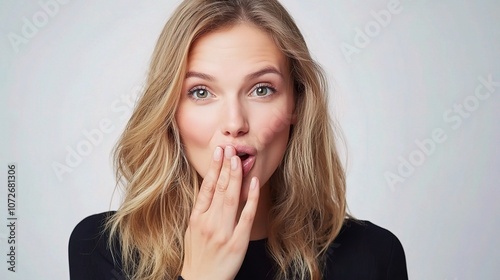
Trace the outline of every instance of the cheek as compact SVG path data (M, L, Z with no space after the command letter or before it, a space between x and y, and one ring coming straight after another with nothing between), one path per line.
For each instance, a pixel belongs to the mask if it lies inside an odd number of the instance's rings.
M176 116L176 121L178 125L180 133L182 143L189 149L208 145L208 143L214 132L214 125L215 121L210 119L210 114L201 113L188 106L181 106Z
M259 164L256 167L254 174L258 176L262 186L266 184L281 162L285 153L289 137L290 126L279 117L274 118L276 119L267 122L260 133L258 135L260 150L263 156L257 159Z
M214 134L215 130L214 122L207 117L201 117L198 112L191 110L186 110L183 108L179 108L179 112L176 116L176 121L178 125L182 144L183 144L184 151L189 162L196 170L203 178L210 161L210 141Z
M285 146L288 139L289 129L292 122L292 114L290 108L282 107L273 107L266 112L261 120L261 124L257 134L257 144L261 149L271 144L271 142L281 142L285 141Z

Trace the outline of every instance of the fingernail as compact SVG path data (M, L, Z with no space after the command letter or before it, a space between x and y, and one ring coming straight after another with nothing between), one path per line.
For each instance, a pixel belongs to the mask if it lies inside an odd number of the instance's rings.
M256 177L253 177L250 184L250 189L255 189L257 184L257 180Z
M231 166L232 170L236 170L238 166L237 157L232 157L231 160Z
M222 157L222 148L220 147L216 147L216 148L213 155L213 159L216 161L220 161Z
M235 155L234 148L231 146L226 146L225 149L224 153L226 158L228 159L232 159L230 158Z

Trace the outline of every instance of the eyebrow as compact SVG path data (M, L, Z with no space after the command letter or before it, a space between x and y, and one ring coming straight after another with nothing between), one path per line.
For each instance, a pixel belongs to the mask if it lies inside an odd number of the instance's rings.
M249 74L245 76L246 81L247 80L251 80L270 73L275 74L283 78L282 74L279 70L272 66L269 66L257 71ZM186 74L185 78L187 79L188 78L195 77L209 81L216 81L215 77L212 76L204 73L193 71L188 71Z

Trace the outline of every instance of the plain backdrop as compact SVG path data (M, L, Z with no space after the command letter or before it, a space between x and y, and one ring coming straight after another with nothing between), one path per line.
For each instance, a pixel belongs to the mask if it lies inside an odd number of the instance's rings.
M324 1L283 0L283 4L291 13L304 35L314 58L322 65L329 79L331 113L342 126L346 141L348 188L348 203L352 214L389 229L398 236L405 248L410 278L428 280L497 279L500 274L499 199L500 133L498 128L500 97L500 5L498 1L407 0L395 1L378 0ZM67 244L72 229L84 216L117 208L121 194L112 196L115 182L110 153L129 117L136 97L144 83L147 66L157 38L170 14L179 1L117 1L69 1L4 1L0 1L0 214L0 279L68 279ZM9 238L7 203L7 175L9 163L17 163L16 213L16 273L8 271Z

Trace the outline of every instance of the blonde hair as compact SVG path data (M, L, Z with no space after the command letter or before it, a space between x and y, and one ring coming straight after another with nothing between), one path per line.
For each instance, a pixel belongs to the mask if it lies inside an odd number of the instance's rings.
M328 112L327 88L323 72L310 56L305 41L290 15L277 1L263 0L186 0L181 3L166 24L160 36L153 54L146 87L115 149L114 156L118 181L126 188L124 200L117 213L108 220L107 227L111 234L110 245L118 238L122 255L123 271L129 279L173 279L181 273L183 259L183 241L194 200L201 182L200 177L185 157L175 119L175 115L185 74L189 50L194 41L209 32L240 23L252 24L268 33L287 57L294 85L296 122L292 126L288 146L282 162L270 179L273 206L270 215L270 224L268 236L268 250L276 263L277 279L321 279L325 253L337 235L346 216L345 185L345 174L335 146L335 138Z

